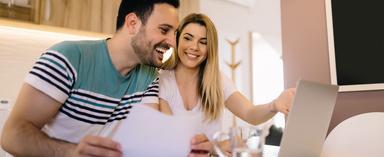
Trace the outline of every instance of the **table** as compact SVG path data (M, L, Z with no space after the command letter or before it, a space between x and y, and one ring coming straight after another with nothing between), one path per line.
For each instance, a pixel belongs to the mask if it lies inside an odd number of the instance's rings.
M278 153L280 148L279 146L268 145L264 145L263 156L264 157L278 157Z

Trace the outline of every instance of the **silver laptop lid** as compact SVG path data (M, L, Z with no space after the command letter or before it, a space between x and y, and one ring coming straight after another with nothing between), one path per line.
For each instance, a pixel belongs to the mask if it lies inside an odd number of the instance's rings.
M328 85L302 80L297 84L296 93L287 121L280 147L279 157L319 157L322 149L333 111L338 91L338 86L334 85Z

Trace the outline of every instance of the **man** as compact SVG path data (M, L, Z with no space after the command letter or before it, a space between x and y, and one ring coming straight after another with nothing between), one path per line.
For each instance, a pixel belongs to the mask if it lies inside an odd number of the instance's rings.
M129 116L129 111L133 103L143 103L146 99L157 98L157 95L152 93L154 85L153 81L157 75L155 67L160 66L165 51L175 45L174 33L178 24L177 9L179 5L179 0L122 0L117 21L117 31L113 37L108 40L90 41L62 42L48 49L40 58L27 76L11 114L4 127L2 138L2 146L8 152L16 156L33 156L46 157L65 156L71 157L78 156L122 156L121 147L118 143L106 137L112 134L119 121Z

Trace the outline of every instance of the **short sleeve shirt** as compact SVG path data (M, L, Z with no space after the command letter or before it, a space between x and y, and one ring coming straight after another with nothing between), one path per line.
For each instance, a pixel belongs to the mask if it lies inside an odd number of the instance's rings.
M62 104L58 113L43 129L49 136L71 142L77 142L86 134L96 135L107 130L113 130L115 123L129 116L129 111L135 104L150 103L158 98L158 82L156 78L158 73L155 68L144 65L138 65L134 68L125 76L121 75L113 65L108 52L106 40L92 40L88 41L68 41L57 44L45 51L34 65L32 69L26 77L25 82L54 99Z

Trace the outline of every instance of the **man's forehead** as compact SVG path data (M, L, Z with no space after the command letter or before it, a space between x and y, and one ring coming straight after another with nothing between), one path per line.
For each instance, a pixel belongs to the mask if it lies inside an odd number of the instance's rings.
M178 12L177 8L176 8L171 5L164 3L160 3L162 4L155 4L151 15L148 20L148 23L150 23L158 25L162 25L168 27L176 28L178 25Z

